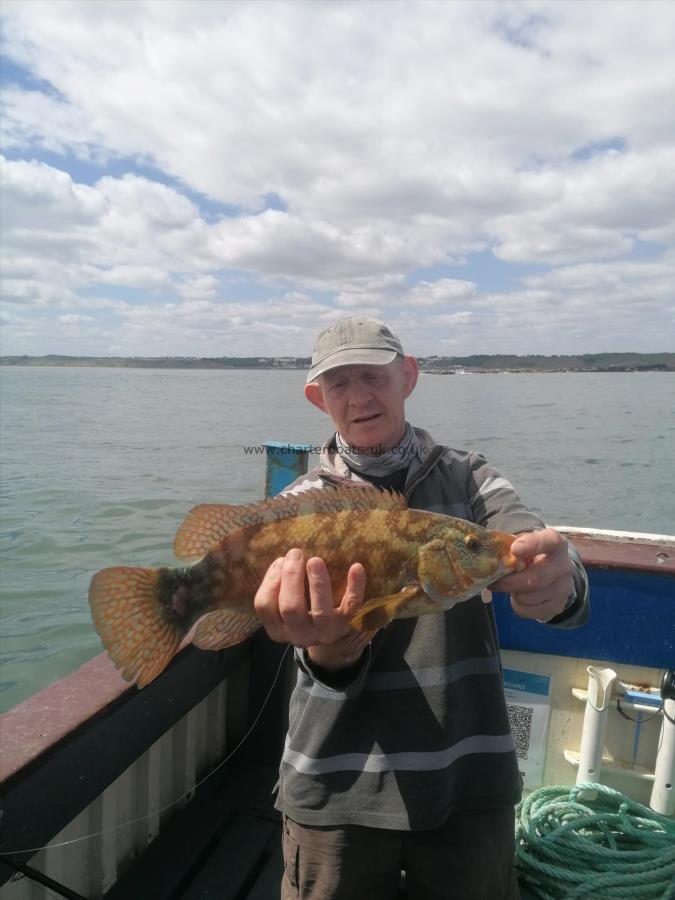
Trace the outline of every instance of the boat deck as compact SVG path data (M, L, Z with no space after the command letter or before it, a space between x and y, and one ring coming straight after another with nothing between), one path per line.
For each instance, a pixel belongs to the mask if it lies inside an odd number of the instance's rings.
M225 778L213 777L200 788L193 800L176 813L147 851L128 870L105 896L106 900L146 900L150 897L170 900L278 900L283 866L281 847L281 819L273 804L272 792L277 776L276 768L239 765L233 767ZM521 900L536 900L533 894L521 887ZM405 900L407 895L403 883L395 900Z

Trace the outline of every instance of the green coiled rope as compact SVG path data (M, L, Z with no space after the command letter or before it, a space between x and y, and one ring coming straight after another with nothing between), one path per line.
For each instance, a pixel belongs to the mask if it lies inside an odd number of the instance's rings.
M664 817L621 793L600 784L582 784L575 786L547 786L534 791L519 804L516 813L516 866L520 881L543 900L675 900L675 821ZM595 799L589 800L579 795L588 790L597 791Z

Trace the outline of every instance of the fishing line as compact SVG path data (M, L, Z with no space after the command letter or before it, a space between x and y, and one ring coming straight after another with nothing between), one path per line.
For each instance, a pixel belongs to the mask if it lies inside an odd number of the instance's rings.
M147 820L163 813L187 798L209 779L224 765L228 762L248 738L256 726L267 704L276 685L290 645L288 643L285 648L268 692L251 726L239 742L226 757L189 790L170 803L145 815L101 830L96 832L65 841L32 848L4 851L0 851L0 857L29 853L33 854L43 850L63 847L107 834L115 831Z

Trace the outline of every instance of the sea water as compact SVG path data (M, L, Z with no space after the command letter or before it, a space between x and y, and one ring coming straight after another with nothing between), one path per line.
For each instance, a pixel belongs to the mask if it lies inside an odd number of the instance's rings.
M0 568L0 709L7 709L99 653L102 648L91 621L87 599L89 579L100 568L111 565L172 565L172 537L189 508L198 502L253 502L263 496L265 455L256 450L267 440L320 444L330 431L328 419L303 398L304 373L298 371L190 370L6 367L0 369L0 451L2 564ZM409 421L428 430L438 442L481 452L515 484L523 500L550 524L675 534L675 376L670 373L568 373L552 374L423 375L407 406Z

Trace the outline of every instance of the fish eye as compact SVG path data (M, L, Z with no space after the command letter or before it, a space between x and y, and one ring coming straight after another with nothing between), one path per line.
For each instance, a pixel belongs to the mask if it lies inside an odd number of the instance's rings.
M471 534L466 536L464 541L465 545L470 552L475 552L479 551L481 547L481 543L477 536Z

